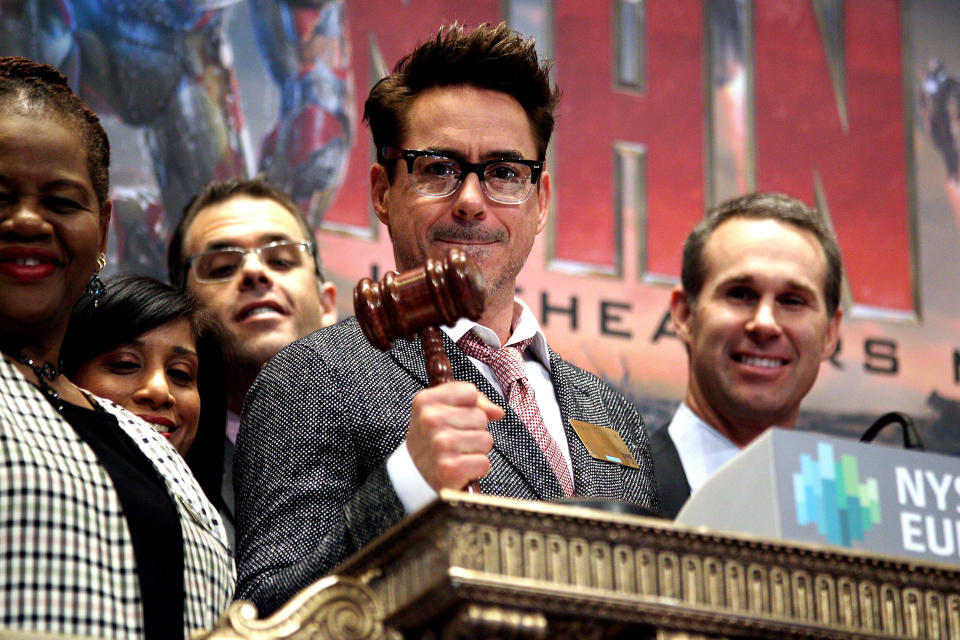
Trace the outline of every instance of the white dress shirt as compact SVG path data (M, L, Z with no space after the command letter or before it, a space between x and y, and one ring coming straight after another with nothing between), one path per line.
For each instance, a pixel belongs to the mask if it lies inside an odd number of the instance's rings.
M538 406L546 428L557 444L573 477L572 464L559 406L550 376L550 365L546 339L532 311L520 299L515 299L515 304L519 305L520 315L513 332L507 341L507 345L515 344L534 337L523 354L526 373L534 391ZM407 513L413 513L435 499L437 494L422 476L414 463L405 440L386 462L388 475ZM472 329L487 344L497 350L502 346L494 331L468 319L461 319L453 327L445 326L441 329L455 342ZM490 366L474 358L468 356L471 361L498 392L505 395Z
M692 493L699 489L713 473L741 451L739 447L696 415L685 403L681 403L668 427L668 432L677 450Z

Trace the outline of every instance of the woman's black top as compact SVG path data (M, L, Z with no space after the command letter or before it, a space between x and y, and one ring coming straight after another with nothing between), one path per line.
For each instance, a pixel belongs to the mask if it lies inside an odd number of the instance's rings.
M145 633L147 639L167 640L171 638L183 638L184 567L182 534L178 512L163 480L145 455L119 426L116 417L102 410L93 410L63 402L62 415L94 452L111 479L118 496L131 537L142 599Z

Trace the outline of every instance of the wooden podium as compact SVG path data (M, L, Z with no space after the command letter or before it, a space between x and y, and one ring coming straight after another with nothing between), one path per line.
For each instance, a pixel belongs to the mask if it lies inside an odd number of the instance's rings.
M553 503L531 502L445 491L438 501L399 523L329 575L301 592L271 617L259 620L252 604L240 601L231 605L216 628L194 638L215 639L344 639L611 638L703 639L708 638L918 638L960 640L960 568L815 545L777 541L675 525L666 521Z

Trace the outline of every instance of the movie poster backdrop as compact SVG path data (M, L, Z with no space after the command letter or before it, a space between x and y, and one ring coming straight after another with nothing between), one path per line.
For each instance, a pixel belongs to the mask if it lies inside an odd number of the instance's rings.
M1 0L0 53L24 55L55 64L102 115L114 148L112 178L117 206L112 232L110 271L134 271L164 277L166 238L188 197L210 179L263 172L298 198L315 228L326 270L340 288L341 314L348 314L352 285L363 276L377 277L394 267L389 239L370 208L368 170L373 154L369 131L359 117L370 85L426 35L455 20L467 25L503 21L535 38L564 94L547 163L555 187L551 216L520 278L521 295L537 315L555 351L615 384L638 404L651 427L666 423L685 391L687 355L669 327L669 290L678 282L682 241L711 204L751 190L783 191L819 208L836 231L845 263L841 341L803 405L801 427L857 436L884 411L901 410L914 418L929 449L960 455L960 179L960 38L960 3L944 1L836 0L223 0Z

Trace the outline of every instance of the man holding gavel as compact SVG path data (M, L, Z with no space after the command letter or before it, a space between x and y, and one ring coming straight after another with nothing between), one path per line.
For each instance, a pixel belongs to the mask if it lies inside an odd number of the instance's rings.
M265 616L404 516L430 502L441 488L461 489L477 479L483 492L539 501L574 495L619 499L651 508L657 502L646 435L635 407L596 377L565 362L549 348L533 313L515 297L515 280L547 218L551 184L544 163L558 97L531 41L501 25L468 31L454 24L419 46L371 90L364 109L377 149L377 161L369 170L374 211L389 230L399 271L421 266L427 258L442 258L451 246L466 252L486 282L486 308L478 322L463 320L442 330L456 381L429 388L419 341L399 340L387 354L376 350L366 341L353 317L290 345L265 368L247 397L236 460L239 584L237 596L253 600Z

